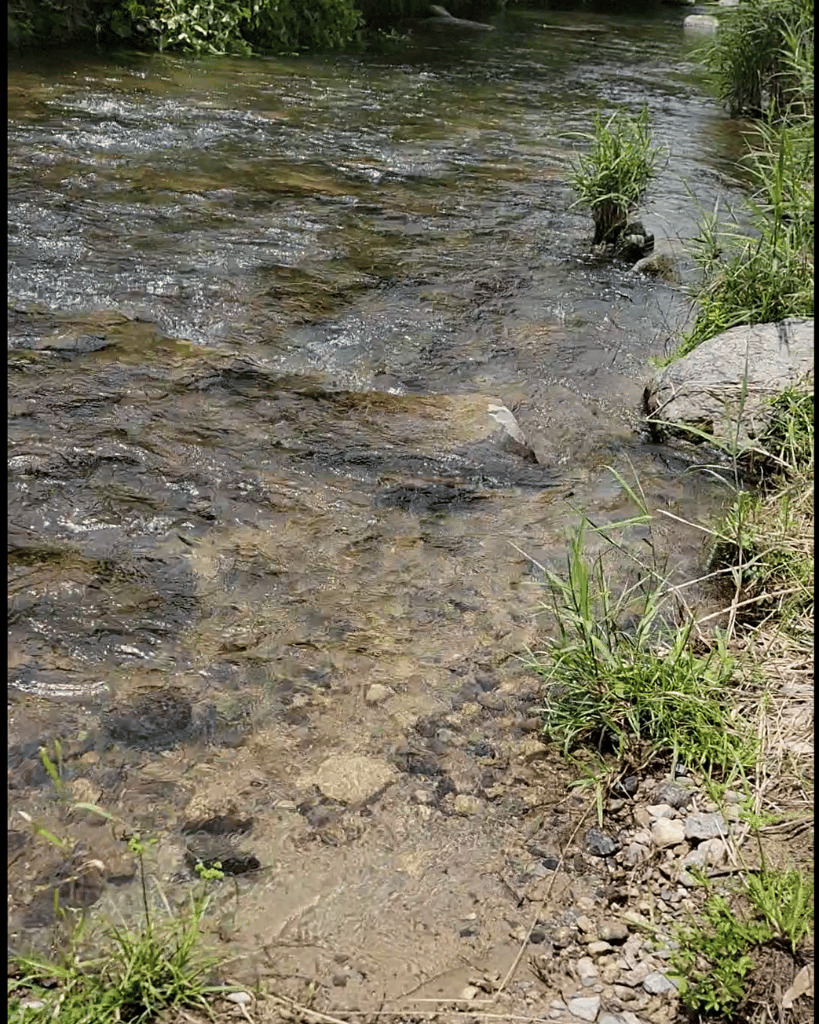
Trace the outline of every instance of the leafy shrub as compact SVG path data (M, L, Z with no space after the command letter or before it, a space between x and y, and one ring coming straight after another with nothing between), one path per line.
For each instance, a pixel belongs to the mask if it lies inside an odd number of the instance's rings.
M766 921L745 921L737 917L724 897L712 894L706 900L703 912L704 923L681 930L678 936L679 948L673 955L670 962L671 972L678 980L681 1001L690 1011L707 1013L729 1018L745 997L745 980L754 967L754 961L750 953L756 945L770 940L773 932Z
M198 54L251 53L254 49L283 51L343 49L353 41L363 20L354 0L169 0L43 0L10 0L9 17L21 46L78 40L114 42L127 40L161 50L178 50Z
M595 227L594 244L615 241L655 174L658 152L651 144L651 130L648 112L645 106L636 119L620 109L604 121L600 114L595 115L593 133L584 137L592 142L590 153L580 156L569 178L570 183L578 195L577 203L590 209Z

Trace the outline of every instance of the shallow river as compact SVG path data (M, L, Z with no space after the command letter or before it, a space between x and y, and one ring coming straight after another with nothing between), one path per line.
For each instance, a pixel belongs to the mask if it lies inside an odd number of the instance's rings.
M39 760L38 747L60 740L64 784L164 841L163 878L185 878L186 835L248 836L263 873L241 873L242 921L266 920L270 942L308 911L323 937L372 932L397 878L426 877L417 823L401 816L416 781L391 783L379 807L353 814L312 783L327 758L359 755L407 775L407 736L424 737L418 721L451 716L435 751L461 791L469 792L467 748L452 733L488 733L480 715L504 712L514 728L520 653L538 641L536 560L559 566L578 509L603 522L635 512L607 466L639 476L649 504L696 518L714 509L720 491L639 430L640 399L651 356L661 356L689 310L678 290L590 255L590 220L575 208L566 170L595 109L647 105L667 160L640 213L660 247L677 248L696 232L697 206L738 200L737 135L705 90L681 31L682 13L664 8L654 17L533 12L506 16L494 34L417 30L410 48L390 56L202 60L138 54L13 58L9 78L10 730L12 944L29 945L51 919L50 886L71 875L53 851L38 854L16 812L23 810L97 851L100 827L68 816ZM695 573L702 553L697 531L659 529L659 542L677 572ZM538 461L509 448L488 411L492 403L512 407ZM79 902L129 902L136 889L110 870L105 885L80 887ZM443 954L430 934L410 974L421 978ZM450 839L453 850L479 840L454 816ZM413 957L389 933L383 944L403 966Z

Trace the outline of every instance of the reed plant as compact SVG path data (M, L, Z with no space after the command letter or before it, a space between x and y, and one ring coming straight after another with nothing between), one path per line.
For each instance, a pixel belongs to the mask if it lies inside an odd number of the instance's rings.
M568 180L578 196L576 204L590 209L595 229L593 244L613 243L621 233L656 173L659 150L652 145L652 136L648 110L644 107L635 118L622 109L616 111L605 120L601 114L595 114L592 133L579 136L590 143L589 152L579 155Z
M737 6L720 12L720 28L704 50L704 62L732 116L747 115L758 116L771 111L778 116L783 115L794 102L803 103L809 93L812 102L814 0L744 0Z
M698 306L693 328L684 335L671 360L687 354L708 338L741 324L774 322L790 317L812 317L814 313L814 222L813 179L814 168L812 122L802 121L787 125L762 124L756 130L756 145L745 158L755 185L754 193L745 204L751 232L719 223L716 214L702 218L699 236L692 242L692 254L700 270L698 282L690 291Z

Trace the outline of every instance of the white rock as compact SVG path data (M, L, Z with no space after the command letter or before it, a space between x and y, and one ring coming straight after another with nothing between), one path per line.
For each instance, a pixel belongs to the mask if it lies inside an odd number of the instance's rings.
M814 319L793 319L775 323L734 327L704 342L688 354L658 371L649 382L644 393L644 404L652 432L659 437L676 434L695 440L685 428L694 427L729 442L735 438L740 449L747 448L764 429L771 417L770 399L789 386L796 386L814 373Z
M584 1021L590 1022L594 1022L598 1015L601 1004L601 1000L599 996L591 996L587 997L576 997L568 999L568 1008L571 1014Z
M718 19L709 15L689 15L684 19L683 26L683 31L688 34L713 35L717 32L719 25Z
M654 820L651 827L652 841L656 847L661 849L677 845L685 839L685 825L681 820L661 818Z
M242 991L229 993L226 997L226 999L231 1002L238 1005L246 1005L252 1002L252 997L249 993Z
M462 991L460 998L466 1000L472 1000L479 994L479 988L474 985L467 985Z
M675 809L666 803L659 803L661 804L647 805L646 809L653 819L662 818L671 818L675 817L676 813Z

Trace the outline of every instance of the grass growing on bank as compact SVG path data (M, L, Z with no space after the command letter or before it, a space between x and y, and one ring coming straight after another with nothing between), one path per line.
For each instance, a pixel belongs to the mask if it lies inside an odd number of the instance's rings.
M166 915L157 920L149 905L144 855L148 846L134 835L127 844L138 860L144 912L142 924L134 929L112 926L103 935L106 953L95 957L85 958L86 921L83 913L60 906L58 889L54 890L55 917L54 958L19 955L10 958L8 988L8 1020L14 1024L44 1024L58 1019L63 1024L147 1024L164 1011L183 1008L197 1009L212 1017L210 1002L214 995L231 990L207 981L220 959L203 953L201 923L210 901L204 885L223 875L217 866L208 869L198 865L201 884L192 895L188 909L174 914L165 900ZM33 831L46 841L62 848L66 842L35 825ZM55 769L46 751L42 751L44 766ZM79 808L107 815L91 805L79 804ZM56 769L48 773L57 780Z
M619 762L637 766L663 757L720 776L737 771L746 772L752 766L756 747L750 734L730 714L735 664L719 634L707 650L696 650L693 622L675 626L670 620L670 590L662 577L652 574L633 583L614 584L608 574L605 550L590 561L585 550L586 526L582 524L571 539L565 576L544 568L544 583L549 599L545 606L552 614L558 633L544 650L534 655L529 666L547 681L547 700L542 712L545 732L568 754L583 745L616 755Z
M699 269L699 283L691 292L697 304L696 321L670 359L684 356L702 342L734 326L778 321L790 317L812 317L814 312L813 140L811 122L788 126L756 128L757 146L747 157L756 186L755 197L746 203L752 234L719 223L716 215L703 218L692 252Z
M814 882L799 871L774 871L763 867L760 871L747 873L729 899L709 889L700 920L678 930L677 937L678 946L670 961L671 974L677 979L682 1000L689 1009L698 1014L732 1020L751 1019L756 1008L748 1003L761 1002L763 1011L780 1008L764 1006L765 999L754 999L748 988L756 962L764 949L784 948L794 955L798 954L803 942L814 930Z
M759 629L770 623L793 638L812 643L814 612L814 401L812 392L796 388L783 391L773 402L773 417L764 435L753 450L742 455L747 476L758 485L754 490L739 488L730 507L713 529L710 567L727 573L733 587L733 603L740 623Z
M743 160L751 172L754 192L745 205L749 231L719 222L716 214L704 217L692 252L700 272L700 281L691 293L697 304L696 320L671 359L683 356L714 335L737 325L774 322L789 317L814 317L814 157L813 102L814 52L813 0L747 0L736 9L726 11L720 30L702 53L702 61L712 72L718 91L733 115L746 114L758 119L749 134L749 150Z
M744 0L737 7L720 10L720 28L703 53L703 61L712 78L717 91L732 116L747 114L754 116L772 108L777 115L797 103L802 105L809 96L812 105L813 73L814 0Z

